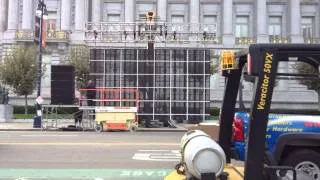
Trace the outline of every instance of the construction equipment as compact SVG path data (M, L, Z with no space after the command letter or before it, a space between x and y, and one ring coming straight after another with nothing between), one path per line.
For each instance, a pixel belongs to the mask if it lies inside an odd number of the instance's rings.
M252 44L249 48L235 53L234 58L227 56L227 60L222 58L222 63L227 63L226 65L221 64L221 71L222 75L226 77L226 86L220 116L219 144L223 150L226 158L226 164L223 173L214 168L224 163L217 158L216 162L210 164L212 167L203 171L198 171L209 161L203 160L201 162L193 162L191 166L187 164L184 157L176 169L165 178L166 180L193 179L209 180L218 179L227 179L234 180L238 179L253 180L260 180L269 179L273 180L296 179L306 180L311 179L317 179L320 177L311 177L307 175L302 171L298 171L292 167L281 165L281 162L277 164L269 164L265 152L266 131L273 90L275 85L275 80L277 75L284 76L296 76L307 77L303 74L298 74L294 73L290 74L278 73L278 66L279 62L284 61L304 62L312 66L317 70L319 70L320 64L320 45L300 44ZM242 71L247 63L247 74L255 78L255 86L253 89L253 100L251 105L249 131L247 142L247 158L245 162L245 166L242 168L231 164L232 151L231 146L232 142L234 116L237 97ZM305 143L306 148L311 148L320 153L320 137L319 133L308 133L309 141L302 140L299 132L296 132L290 142L286 144L289 148L295 148L296 145L301 145L301 143ZM196 156L201 154L201 147L194 148ZM227 64L234 64L233 60L237 62L235 68L230 68ZM319 72L312 77L319 82ZM200 176L193 173L191 167L200 173ZM217 157L222 154L216 151L212 151ZM309 79L310 75L306 75Z
M95 129L97 132L101 132L104 130L126 130L135 131L138 127L138 123L136 119L137 108L135 107L96 107L95 112L95 118L96 124Z
M89 97L80 99L81 105L80 109L86 109L91 110L91 114L95 123L94 129L98 132L102 132L104 130L126 130L135 131L138 127L138 120L137 115L139 107L139 93L137 89L127 88L95 88L93 89L80 89L79 91L83 94L87 94L87 92L93 92L94 96L93 99L89 99ZM83 104L87 104L91 101L93 106L83 106Z

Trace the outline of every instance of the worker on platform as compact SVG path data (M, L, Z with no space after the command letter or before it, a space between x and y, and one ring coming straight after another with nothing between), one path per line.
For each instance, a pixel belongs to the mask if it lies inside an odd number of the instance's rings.
M80 110L78 106L76 109L76 111L74 115L75 123L76 128L79 123L79 126L81 126L83 115L83 110ZM75 97L76 99L75 104L81 106L82 104L82 100L80 99L82 99L80 91L77 88L75 91Z
M95 101L94 101L96 97L96 93L95 86L94 82L91 80L89 80L86 88L87 102L88 106L95 106Z
M95 83L91 80L89 80L87 85L86 88L87 104L89 106L94 106L96 105L95 101L96 97ZM90 119L93 118L91 119L95 120L95 110L93 109L92 108L91 113L89 110L89 114L91 114Z

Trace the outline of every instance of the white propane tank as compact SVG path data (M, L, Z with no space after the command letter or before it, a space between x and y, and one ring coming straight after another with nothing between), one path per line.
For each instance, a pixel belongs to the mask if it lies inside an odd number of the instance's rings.
M217 143L207 134L202 131L198 130L188 131L182 138L181 141L181 148L182 162L186 164L187 172L199 179L201 179L201 173L215 173L216 176L220 175L223 171L226 160L225 154L223 150L218 143Z

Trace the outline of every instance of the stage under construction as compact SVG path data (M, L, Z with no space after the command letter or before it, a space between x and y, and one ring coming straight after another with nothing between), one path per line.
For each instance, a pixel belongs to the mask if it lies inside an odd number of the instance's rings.
M137 99L133 93L127 93L126 89L136 89L138 93L138 115L139 121L159 120L167 124L169 119L179 122L197 123L209 118L209 94L210 62L210 51L206 49L156 49L152 48L144 49L137 49L121 48L115 49L107 48L105 49L92 49L90 55L90 78L96 81L96 88L116 89L119 93L100 94L98 91L97 98L106 100L100 105L117 107L118 106L137 106L133 100ZM118 99L118 101L108 101L108 99Z

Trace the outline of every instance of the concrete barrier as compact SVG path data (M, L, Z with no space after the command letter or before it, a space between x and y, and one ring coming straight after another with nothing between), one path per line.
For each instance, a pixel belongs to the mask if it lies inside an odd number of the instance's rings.
M5 122L10 121L13 117L13 109L12 105L4 104L0 104L0 122Z

